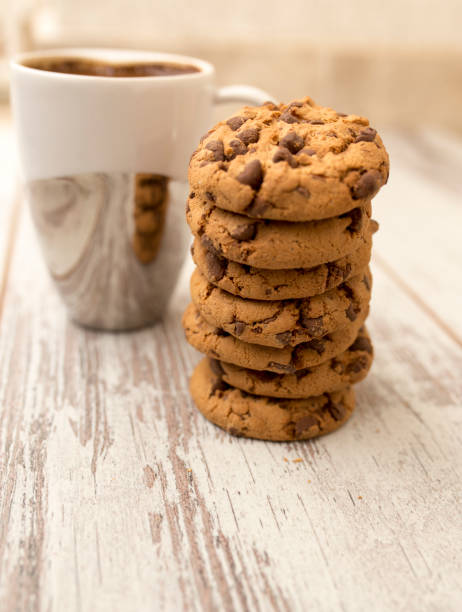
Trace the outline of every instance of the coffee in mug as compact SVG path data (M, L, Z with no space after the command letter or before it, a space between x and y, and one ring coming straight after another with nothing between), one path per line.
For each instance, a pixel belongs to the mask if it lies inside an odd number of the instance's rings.
M130 62L117 64L76 57L52 57L40 58L40 57L24 61L22 65L35 69L58 73L86 76L133 78L169 76L174 76L199 72L199 68L193 65L166 62L146 63L139 62L139 63Z

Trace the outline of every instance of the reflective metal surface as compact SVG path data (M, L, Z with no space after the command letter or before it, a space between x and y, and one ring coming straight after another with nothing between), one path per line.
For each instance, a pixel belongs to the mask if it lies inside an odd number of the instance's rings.
M118 173L114 174L92 173L30 182L26 187L33 217L48 267L72 319L82 325L104 330L128 330L152 324L162 316L176 283L190 240L184 217L184 208L188 188L186 183L175 182L158 175Z

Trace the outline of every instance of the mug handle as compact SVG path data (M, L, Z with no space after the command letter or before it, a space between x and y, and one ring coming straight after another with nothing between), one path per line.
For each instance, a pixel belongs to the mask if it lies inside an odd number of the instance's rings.
M218 89L216 93L215 100L215 104L230 103L235 102L252 104L253 105L261 105L267 101L276 102L275 98L264 91L256 87L244 85L233 85L231 86L226 86Z

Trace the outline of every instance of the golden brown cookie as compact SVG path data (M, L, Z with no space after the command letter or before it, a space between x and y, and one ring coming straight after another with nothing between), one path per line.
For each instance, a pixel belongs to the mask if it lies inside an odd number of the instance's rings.
M209 282L226 291L243 298L262 300L280 300L302 298L320 294L333 288L356 275L367 266L370 260L372 243L371 231L363 240L359 248L346 256L334 261L319 265L313 268L308 268L273 270L252 267L228 260L222 256L205 237L205 240L196 238L191 249L193 259L199 269ZM378 226L372 219L370 223L371 230Z
M370 202L364 204L364 208L356 208L340 216L322 220L303 223L295 223L280 221L251 220L247 217L222 210L196 197L189 197L185 216L194 235L200 237L203 243L210 245L222 256L233 261L259 268L272 269L308 268L341 258L358 249L370 233L369 223L371 212Z
M252 394L274 397L293 399L319 395L328 392L332 392L359 382L365 378L372 364L373 358L373 348L367 331L363 326L360 330L357 338L347 350L333 358L316 366L297 371L293 374L278 374L270 372L247 369L217 360L213 360L212 368L220 372L224 381L230 385Z
M308 439L329 433L337 429L348 420L354 409L355 402L354 391L350 386L342 390L302 399L278 399L248 394L229 385L222 378L220 372L211 369L209 359L204 359L197 365L190 382L190 391L196 405L206 418L233 435L275 441L288 441Z
M192 300L201 315L208 323L225 331L245 342L278 348L293 346L321 337L353 322L369 303L372 279L369 269L363 270L361 274L322 294L298 300L272 301L262 301L241 298L216 287L207 280L196 267L191 279L190 287Z
M380 137L365 118L354 115L346 115L317 105L308 97L288 104L265 104L259 107L245 107L233 117L219 123L205 135L190 161L189 176L191 190L201 198L207 198L220 208L258 218L293 221L306 221L333 217L364 204L373 197L388 178L389 162L387 153Z
M194 348L211 357L246 368L257 370L266 370L278 373L294 373L295 371L315 366L345 351L354 341L368 313L368 306L358 314L356 320L328 335L290 348L276 348L247 343L238 339L224 331L209 324L202 318L194 305L190 304L184 313L182 322L187 340Z

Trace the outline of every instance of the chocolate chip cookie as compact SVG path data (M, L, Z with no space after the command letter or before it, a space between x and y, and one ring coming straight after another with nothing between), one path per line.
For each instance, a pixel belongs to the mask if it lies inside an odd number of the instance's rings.
M232 386L252 394L291 399L302 398L334 391L359 382L365 378L372 364L373 358L373 348L367 331L363 326L360 330L357 338L347 350L333 358L316 366L299 370L292 374L277 374L273 372L261 371L244 368L224 362L213 360L211 367L221 373L223 381Z
M343 352L353 343L368 313L368 305L358 314L357 318L346 326L322 337L300 344L295 347L276 348L244 342L221 329L207 323L201 316L194 305L190 304L185 311L182 321L187 341L195 348L210 357L246 368L257 370L266 370L271 372L292 374L299 370L312 367L330 359Z
M278 221L251 220L247 217L222 210L196 196L189 196L186 214L188 223L195 236L201 238L203 244L213 247L221 256L236 262L263 269L309 268L344 257L358 249L370 234L369 222L371 213L371 202L366 202L363 208L355 208L340 216L322 220L303 223L294 223Z
M219 371L212 370L208 359L204 359L197 365L190 382L190 391L196 405L206 418L233 435L275 441L284 441L303 440L326 434L335 430L348 420L354 409L355 400L353 388L347 387L342 390L302 399L278 399L248 394L227 384L223 379Z
M358 249L338 260L310 268L271 270L253 267L231 261L223 257L206 238L204 240L196 238L191 249L193 259L199 269L209 282L226 291L246 299L269 300L280 300L309 297L323 293L335 287L354 276L367 266L370 260L372 241L372 230L377 229L378 225L371 219L370 224L371 230Z
M207 133L191 158L189 176L191 190L200 198L206 198L220 208L258 218L292 221L308 221L337 216L356 207L363 207L388 179L389 159L381 138L365 118L354 115L347 115L316 105L310 97L301 100L279 105L268 103L259 107L245 107L237 115L219 123Z
M209 324L219 328L245 342L278 348L293 346L324 336L356 320L359 314L364 311L369 301L372 281L371 273L367 268L359 275L320 295L298 300L274 301L264 301L244 299L211 285L197 268L192 275L190 287L192 300L200 314Z

